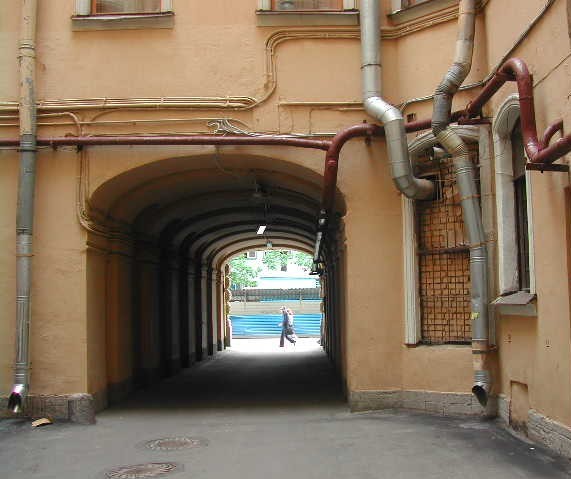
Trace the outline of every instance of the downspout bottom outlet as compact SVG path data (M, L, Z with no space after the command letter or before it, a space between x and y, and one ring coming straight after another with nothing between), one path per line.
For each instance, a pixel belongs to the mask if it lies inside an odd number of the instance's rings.
M22 412L23 408L24 399L25 393L25 389L26 389L24 384L15 384L9 397L8 402L7 409L14 413L18 413Z
M480 382L476 382L472 388L472 392L476 397L481 406L484 407L487 405L489 396L489 383Z

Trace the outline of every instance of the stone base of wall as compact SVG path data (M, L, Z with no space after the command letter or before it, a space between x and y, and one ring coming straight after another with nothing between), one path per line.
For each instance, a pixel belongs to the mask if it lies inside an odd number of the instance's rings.
M84 393L79 394L61 395L31 395L26 398L24 406L24 410L22 414L14 414L7 410L8 397L0 397L0 417L26 417L37 418L46 417L54 420L65 421L69 421L81 424L91 424L95 423L96 404L92 395Z
M532 440L563 456L571 459L571 427L566 426L548 418L535 410L529 409L525 432L519 428L515 431L519 433L527 432L527 436ZM506 427L512 428L510 417L510 398L504 395L498 395L498 417L504 425Z
M402 390L396 390L374 391L353 391L349 393L349 405L352 412L388 409L403 409L420 411L447 416L457 416L461 415L495 417L497 413L497 405L495 398L491 398L487 407L483 408L471 393L446 393L426 391Z
M528 418L527 429L529 438L547 447L557 453L571 459L571 428L552 420L532 409L528 412Z

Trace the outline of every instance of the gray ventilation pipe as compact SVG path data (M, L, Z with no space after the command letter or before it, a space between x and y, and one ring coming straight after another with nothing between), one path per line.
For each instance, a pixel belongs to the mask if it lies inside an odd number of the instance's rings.
M392 178L397 188L407 197L413 199L425 199L432 196L435 187L430 181L418 178L414 176L408 152L408 146L402 113L395 107L385 101L381 96L381 81L379 0L360 0L360 20L362 63L363 100L364 106L367 113L382 123L384 127Z
M29 389L29 372L30 368L29 355L30 301L32 254L32 244L36 159L36 111L35 88L37 0L23 0L21 15L21 30L19 46L20 98L19 116L20 120L20 170L17 211L16 282L17 293L16 302L16 355L14 371L14 383L8 402L8 408L14 412L21 412Z
M471 309L472 307L472 345L474 372L474 383L472 391L482 405L486 406L491 385L490 374L486 366L489 347L487 256L486 241L482 220L477 188L468 148L458 134L450 127L452 98L470 72L473 53L475 30L475 0L461 0L459 9L458 33L454 62L436 90L434 97L434 109L432 123L432 131L441 145L453 158L458 188L460 193L465 227L470 245Z

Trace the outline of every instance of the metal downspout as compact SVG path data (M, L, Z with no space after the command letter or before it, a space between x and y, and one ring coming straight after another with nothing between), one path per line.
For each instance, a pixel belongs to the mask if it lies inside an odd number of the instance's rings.
M32 243L36 162L36 138L37 134L35 89L37 0L22 0L21 29L19 47L20 93L20 171L17 210L16 283L17 290L16 305L16 355L14 371L14 383L8 402L8 408L16 413L22 411L25 399L29 391L29 374L30 366L29 353L30 303L32 260Z
M381 69L379 6L379 0L360 0L360 9L362 68L363 101L366 112L381 122L384 127L392 178L397 188L407 197L413 199L425 199L433 195L434 186L430 181L414 177L411 161L409 158L407 141L403 116L399 110L381 98Z
M439 143L453 158L457 183L461 198L464 222L470 246L470 257L472 340L474 383L472 391L483 406L487 404L491 381L489 371L486 364L489 347L487 255L486 240L482 220L477 187L467 146L457 133L450 127L452 98L471 70L475 31L475 0L461 0L459 13L458 32L454 62L435 92L432 130Z

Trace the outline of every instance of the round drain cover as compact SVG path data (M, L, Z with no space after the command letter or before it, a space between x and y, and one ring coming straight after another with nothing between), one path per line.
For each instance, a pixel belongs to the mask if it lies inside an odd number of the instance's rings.
M111 479L134 479L158 477L175 471L180 467L178 464L170 463L147 463L142 464L123 466L110 470L105 473L105 477Z
M144 447L158 451L176 451L200 447L207 445L207 441L201 438L181 437L173 437L169 438L164 438L152 440L144 443Z

